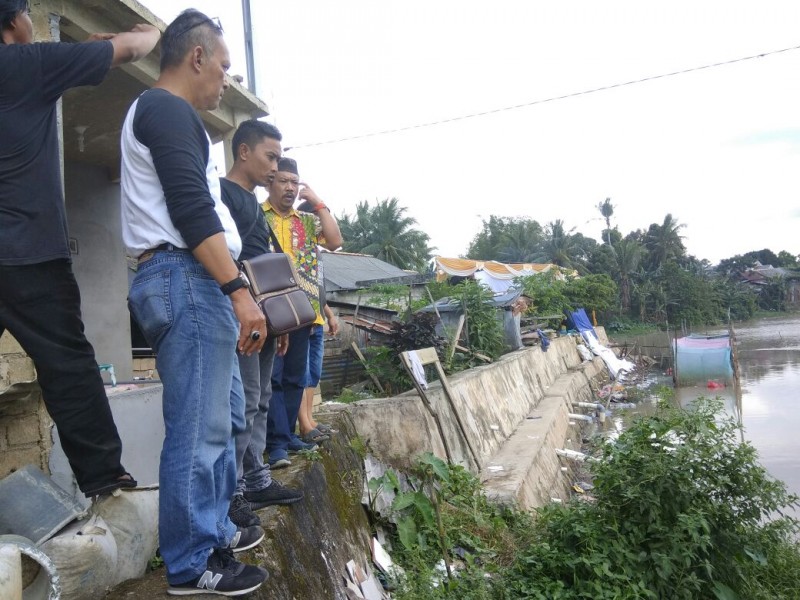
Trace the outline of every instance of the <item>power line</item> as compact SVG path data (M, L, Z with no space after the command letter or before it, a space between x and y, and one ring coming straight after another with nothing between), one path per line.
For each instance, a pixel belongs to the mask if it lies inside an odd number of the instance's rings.
M608 85L591 89L499 108L457 116L445 119L372 132L312 143L301 144L285 148L284 151L333 144L425 128L510 111L542 104L601 92L651 81L724 66L796 50L800 49L800 45L771 51L758 54L676 71Z

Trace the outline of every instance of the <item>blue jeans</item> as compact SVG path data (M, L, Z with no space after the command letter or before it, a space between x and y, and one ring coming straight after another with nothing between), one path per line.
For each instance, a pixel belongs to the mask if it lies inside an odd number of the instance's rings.
M287 457L291 437L294 432L303 395L308 356L308 342L311 327L306 327L289 334L289 346L286 355L275 357L272 374L272 396L270 400L267 424L266 448L272 461Z
M304 384L306 388L316 388L321 378L324 346L324 329L323 325L312 325L309 340L308 364L306 371L306 378Z
M262 490L270 486L272 481L270 467L264 464L263 455L265 450L269 404L272 393L271 377L276 346L275 339L269 338L260 353L248 356L237 353L239 368L244 389L245 403L245 428L236 438L237 484L236 493L253 492Z
M238 325L229 299L222 294L217 284L188 250L156 251L154 257L140 264L129 294L129 307L157 356L156 365L163 384L163 415L166 433L160 460L159 543L170 583L179 585L204 573L211 549L228 546L237 528L226 515L236 484L234 435L244 429L244 397L236 359Z

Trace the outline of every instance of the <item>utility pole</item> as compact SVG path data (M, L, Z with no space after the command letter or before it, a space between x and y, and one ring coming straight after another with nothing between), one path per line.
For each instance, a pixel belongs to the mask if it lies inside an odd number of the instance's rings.
M256 92L256 82L254 58L253 35L250 0L242 0L242 8L244 32L244 40L248 88L255 96Z

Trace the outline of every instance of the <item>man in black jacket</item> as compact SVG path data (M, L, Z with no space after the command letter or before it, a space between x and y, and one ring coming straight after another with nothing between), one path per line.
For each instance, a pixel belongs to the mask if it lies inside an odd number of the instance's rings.
M137 25L130 33L96 34L86 43L33 43L33 29L26 0L0 0L0 196L0 336L7 328L33 360L45 405L59 432L60 441L81 490L88 497L105 494L122 487L133 487L137 484L121 465L121 445L92 347L84 335L78 287L71 266L60 167L56 102L71 87L101 84L110 68L141 59L153 49L161 34L153 25Z

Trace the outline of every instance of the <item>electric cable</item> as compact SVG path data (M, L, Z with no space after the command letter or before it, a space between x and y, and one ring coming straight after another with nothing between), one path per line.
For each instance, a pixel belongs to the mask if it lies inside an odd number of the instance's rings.
M536 100L519 104L466 114L444 119L360 134L322 141L295 145L284 148L284 152L299 149L339 143L436 126L529 107L556 101L563 100L643 83L651 81L734 64L800 49L799 45L797 46L774 50L762 53L661 74L649 76L633 80L611 84L586 90Z

